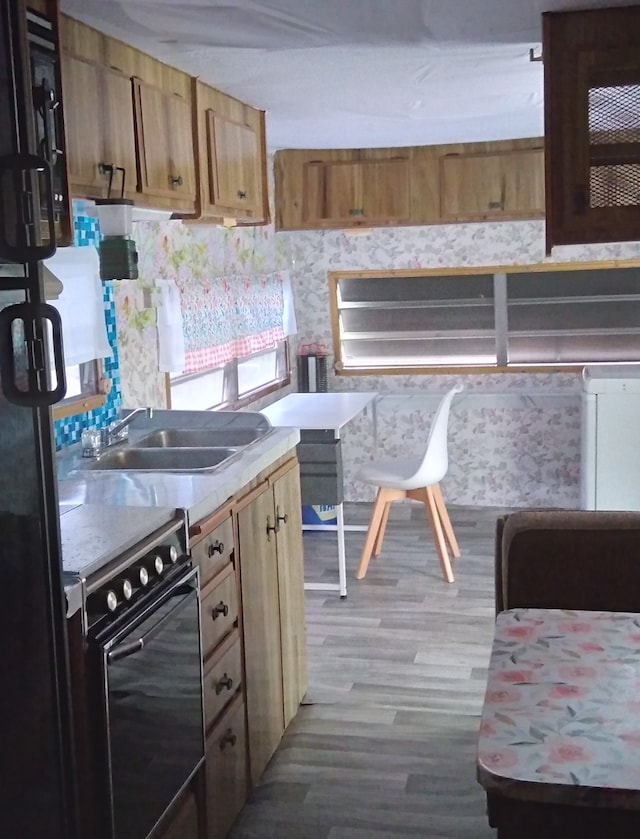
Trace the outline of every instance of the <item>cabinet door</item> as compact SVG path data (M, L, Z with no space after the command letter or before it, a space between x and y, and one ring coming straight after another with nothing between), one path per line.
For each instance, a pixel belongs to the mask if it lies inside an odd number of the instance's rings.
M63 52L62 61L62 77L66 116L65 125L65 138L70 189L73 196L88 197L100 197L105 193L105 178L99 173L99 165L103 160L103 134L102 130L101 69L98 65Z
M640 5L543 15L544 86L547 195L546 227L548 254L553 245L640 240L640 54L638 50L638 33L640 29Z
M324 163L324 180L323 191L326 203L323 209L323 217L329 220L346 222L355 225L373 223L393 224L408 220L410 211L409 171L408 158L383 160L343 161ZM317 174L311 167L308 174L312 181L309 185L314 195L318 195ZM308 203L310 208L317 207L317 199Z
M278 577L281 624L281 635L284 707L284 723L286 727L295 715L307 688L307 666L304 589L303 547L299 469L297 465L275 480L273 486L276 516L278 522L277 545Z
M165 94L157 88L147 85L139 79L133 79L135 131L139 155L139 175L138 190L146 194L168 197L174 194L171 189L169 131L166 121Z
M467 154L446 156L441 159L441 187L442 219L447 221L542 217L544 213L544 154L542 148L494 153Z
M209 109L206 113L207 129L210 201L213 205L248 211L255 215L258 211L259 155L259 141L252 128L244 124L226 118Z
M173 194L185 199L194 200L196 195L195 180L195 163L193 137L192 112L191 103L174 94L166 96L165 103L169 133L169 176L171 180Z
M270 488L266 484L264 490L238 512L238 528L245 663L245 683L248 725L250 770L252 782L257 784L284 731L282 669L276 536L273 530L267 531L275 526L273 495Z
M137 177L132 82L130 78L113 69L105 68L103 72L104 153L105 162L118 168L114 175L111 197L119 197L122 193L124 178L124 197L135 198Z

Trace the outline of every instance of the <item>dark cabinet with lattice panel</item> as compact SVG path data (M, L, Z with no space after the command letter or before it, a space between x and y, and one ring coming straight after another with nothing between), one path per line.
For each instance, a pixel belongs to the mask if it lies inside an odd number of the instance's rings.
M543 33L545 100L545 144L547 253L554 245L640 240L640 6L543 14Z

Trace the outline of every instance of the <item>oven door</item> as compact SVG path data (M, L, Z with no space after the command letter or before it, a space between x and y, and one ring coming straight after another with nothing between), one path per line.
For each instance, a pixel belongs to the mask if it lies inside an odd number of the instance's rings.
M204 730L200 620L197 570L190 568L112 638L101 643L105 691L111 814L111 835L116 839L145 839L204 760Z

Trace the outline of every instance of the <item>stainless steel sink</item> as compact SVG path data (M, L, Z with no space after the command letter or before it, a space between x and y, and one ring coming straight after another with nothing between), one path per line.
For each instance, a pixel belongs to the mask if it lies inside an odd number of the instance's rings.
M105 452L92 463L84 467L95 471L112 470L182 471L194 472L214 470L237 454L240 449L233 447L182 448L139 448L131 446L126 446L121 448Z
M217 429L199 428L168 428L155 431L135 441L134 445L138 448L171 448L194 447L243 447L250 444L263 437L272 428L221 428Z

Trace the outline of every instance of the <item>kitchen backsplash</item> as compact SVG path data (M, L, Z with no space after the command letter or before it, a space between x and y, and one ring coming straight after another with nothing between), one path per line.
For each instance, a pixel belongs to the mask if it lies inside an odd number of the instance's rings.
M111 388L101 408L63 418L54 422L54 436L56 448L58 449L79 441L83 430L87 428L103 427L116 418L121 401L118 344L116 332L116 313L114 295L114 285L112 281L103 283L103 298L108 339L112 352L112 356L103 361L103 377L110 381ZM78 203L74 201L74 246L97 245L100 239L99 225L96 219L83 214Z

